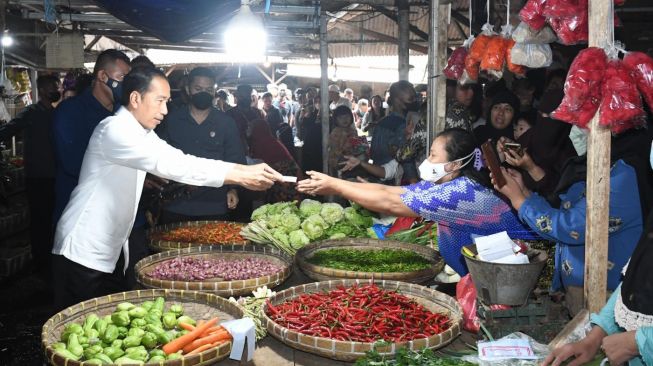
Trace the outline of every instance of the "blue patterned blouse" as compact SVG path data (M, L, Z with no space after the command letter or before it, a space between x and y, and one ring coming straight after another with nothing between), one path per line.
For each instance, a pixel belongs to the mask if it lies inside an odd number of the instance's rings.
M462 276L468 273L467 267L461 252L462 247L473 243L473 236L491 235L505 230L512 239L539 239L539 237L519 220L516 212L492 190L466 177L460 177L451 181L440 184L424 181L404 187L406 192L401 195L402 201L412 210L424 218L438 223L438 243L440 252L446 263Z

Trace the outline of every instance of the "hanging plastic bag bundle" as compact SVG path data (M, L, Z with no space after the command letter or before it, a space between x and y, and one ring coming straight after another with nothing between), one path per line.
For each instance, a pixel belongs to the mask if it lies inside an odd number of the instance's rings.
M506 66L509 71L520 77L525 76L527 70L525 66L513 62L512 55L512 50L516 43L513 39L508 39L504 41L506 42L506 47L505 51L506 53L505 57L506 61Z
M465 60L465 71L467 80L461 80L462 85L471 82L475 82L478 78L480 70L480 64L487 47L489 40L490 42L491 37L486 30L487 23L484 27L483 33L476 37L471 44L468 55Z
M635 81L639 90L649 107L649 108L653 108L653 58L642 52L628 52L623 59L624 65L630 70L631 74Z
M589 22L588 5L588 0L579 0L573 12L569 13L569 15L560 17L551 17L547 18L551 27L556 33L561 43L565 45L572 45L587 42L588 40L588 26Z
M465 59L468 53L467 48L465 47L457 47L453 52L449 58L446 66L443 71L443 74L449 79L456 80L460 79L465 69Z
M546 0L542 9L542 15L546 18L561 18L573 16L578 11L577 9L579 6L579 0Z
M544 7L546 0L528 0L524 7L521 10L519 14L521 20L535 30L539 30L543 28L546 23L546 19L543 13Z
M536 69L537 68L544 68L549 67L552 63L553 54L550 44L515 43L510 52L510 62L530 68Z
M557 37L553 31L548 25L539 30L532 29L529 25L524 22L520 22L512 34L512 39L519 43L547 44L557 41Z
M581 51L572 63L565 82L564 89L565 94L561 104L552 114L553 118L573 124L585 128L598 109L601 98L601 85L604 72L607 66L607 57L602 48L590 47Z
M613 133L620 133L628 129L641 126L642 121L646 115L642 105L641 97L628 67L622 61L617 58L609 61L604 76L604 80L602 86L602 99L600 107L600 124L606 127L610 127Z

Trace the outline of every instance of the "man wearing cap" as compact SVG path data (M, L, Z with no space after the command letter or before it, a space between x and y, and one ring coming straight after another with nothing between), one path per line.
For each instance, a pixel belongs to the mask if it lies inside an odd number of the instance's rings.
M330 109L333 110L342 105L346 106L352 110L352 104L350 100L341 96L339 87L335 84L331 84L328 88L330 105Z

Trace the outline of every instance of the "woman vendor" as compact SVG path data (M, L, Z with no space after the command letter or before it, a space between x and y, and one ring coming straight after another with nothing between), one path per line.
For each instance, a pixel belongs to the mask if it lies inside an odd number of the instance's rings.
M298 190L304 193L315 195L338 195L355 202L370 210L400 217L419 217L438 222L440 251L445 261L462 276L468 273L461 251L462 246L471 244L474 236L489 235L506 230L511 238L536 239L536 235L518 220L515 212L495 192L491 187L487 172L481 169L481 157L472 133L456 128L441 132L434 140L428 157L419 167L421 182L412 185L400 187L344 181L314 171L308 172L310 179L298 182Z

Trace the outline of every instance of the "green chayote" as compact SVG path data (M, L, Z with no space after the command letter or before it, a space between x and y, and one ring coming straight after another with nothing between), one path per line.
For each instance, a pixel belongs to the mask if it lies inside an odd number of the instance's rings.
M132 359L125 356L124 356L114 360L114 361L116 365L140 365L144 363L143 361L137 360Z
M56 351L63 350L66 350L66 344L61 342L56 342L58 343L54 343L50 346Z
M64 328L64 332L62 334L61 338L63 342L67 342L71 334L75 334L79 336L84 334L84 331L81 325L77 323L70 323Z
M147 360L148 356L148 352L144 349L134 349L126 351L125 356L126 357L136 360L143 361L143 362Z
M115 339L111 344L111 346L116 348L121 349L123 348L123 340L121 339Z
M113 360L114 360L124 355L124 351L118 347L108 347L104 348L103 353Z
M95 359L99 359L99 360L103 361L103 364L112 364L113 362L113 360L107 355L103 353L102 353L95 355Z
M155 348L157 344L158 343L156 334L151 332L146 332L143 336L141 340L141 344L147 348L150 349Z
M78 340L79 344L85 347L89 345L89 338L83 335L79 336L78 335Z
M155 355L157 356L151 356L147 362L149 363L153 363L157 362L158 363L167 361L165 356Z
M167 356L167 360L171 360L180 359L184 356L180 353L183 351L180 351L176 353L172 353L168 355Z
M86 359L90 359L95 358L96 355L103 352L103 348L99 345L92 345L94 346L90 346L85 349L84 350L83 354Z
M136 318L131 321L130 326L132 328L143 328L147 323L147 321L143 318Z
M148 311L144 308L139 306L133 308L128 311L128 316L129 314L130 318L141 318L145 317L148 313Z
M117 310L120 311L128 311L134 308L135 306L134 304L127 302L123 302L117 305Z
M152 301L145 301L145 302L141 304L141 307L145 308L148 312L151 310L154 304L154 302Z
M87 332L94 327L93 326L98 319L99 321L99 317L94 313L88 315L85 320L84 322L83 329L86 333Z
M127 311L117 311L119 312L115 312L111 315L112 323L116 325L117 326L126 326L130 324L130 317Z
M105 343L111 343L117 339L119 335L118 327L117 326L113 324L109 324L101 338Z
M127 336L127 337L123 339L123 348L135 347L140 345L142 337L138 336Z
M161 319L161 315L151 311L144 319L146 320L147 324L151 324L159 326L163 325L162 324Z
M125 338L128 334L128 328L127 328L123 326L118 326L118 333L119 333L118 337L122 339L123 338Z
M153 349L149 352L150 356L150 357L159 356L163 356L165 359L166 355L165 352L163 350L159 349Z
M170 313L165 313L163 316L163 322L162 320L163 326L167 329L173 329L177 324L177 317L175 313L174 313L168 312Z
M80 357L65 349L61 349L56 351L56 353L58 353L64 357L69 358L75 360L79 360L80 358Z
M128 332L128 336L134 336L141 337L145 334L145 330L144 330L140 328L130 328Z
M151 310L157 310L161 313L163 313L165 305L165 299L162 297L158 297L155 301L153 306Z
M182 306L178 304L173 304L175 305L170 306L169 312L170 312L174 313L177 317L182 316L184 312L184 310Z
M196 321L190 317L185 315L181 315L177 320L178 323L183 323L195 326L196 325Z
M78 358L82 356L83 352L83 348L79 342L77 334L74 333L69 336L66 348L69 351L73 354L77 356Z
M98 332L98 334L101 338L102 337L107 328L108 324L104 319L100 319L95 322L94 327Z

